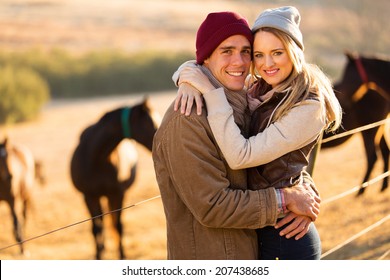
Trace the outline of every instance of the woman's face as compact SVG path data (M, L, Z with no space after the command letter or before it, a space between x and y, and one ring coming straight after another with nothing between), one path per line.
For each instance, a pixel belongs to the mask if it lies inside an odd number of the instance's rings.
M269 84L274 88L285 80L289 76L293 69L293 64L281 40L273 34L269 32L265 31L258 31L255 35L253 47L253 58L254 65L259 75Z

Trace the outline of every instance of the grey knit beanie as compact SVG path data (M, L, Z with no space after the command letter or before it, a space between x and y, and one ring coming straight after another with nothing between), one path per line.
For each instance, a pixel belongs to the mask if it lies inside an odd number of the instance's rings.
M277 29L286 33L293 39L302 50L304 49L303 38L302 34L299 28L301 18L299 12L295 7L291 6L286 6L273 9L268 9L262 12L257 18L252 28L252 32L255 33L259 29L263 27L269 27Z

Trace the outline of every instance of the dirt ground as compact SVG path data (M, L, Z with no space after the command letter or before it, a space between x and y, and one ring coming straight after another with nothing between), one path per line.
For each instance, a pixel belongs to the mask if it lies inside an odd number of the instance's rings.
M25 239L34 239L25 243L27 254L23 256L19 254L17 246L0 250L0 259L37 259L42 260L55 259L59 260L70 259L94 259L94 245L89 222L84 222L73 226L69 226L89 218L81 195L72 185L69 175L69 165L71 154L77 143L79 135L85 127L95 121L106 111L126 104L130 105L141 100L143 95L132 95L107 98L99 98L88 100L64 101L52 101L43 111L38 120L10 127L0 127L0 133L8 135L10 141L27 145L44 165L47 182L44 187L36 186L34 194L34 207L29 216L25 230ZM324 252L332 249L388 215L390 211L390 191L379 193L380 182L368 188L364 197L358 199L351 195L321 206L321 214L316 224L321 235ZM128 259L166 259L165 218L160 197L123 211L125 253ZM321 192L322 199L325 200L350 189L360 183L365 166L365 160L360 136L356 135L344 145L328 150L323 150L318 157L314 177ZM388 252L390 248L390 220L386 222L358 238L327 257L327 259L390 259ZM129 206L159 195L150 152L141 146L137 145L140 157L140 166L136 182L126 195L124 206ZM4 202L0 202L0 248L16 243L12 234L12 223L8 208ZM174 93L149 94L151 105L162 115L173 99ZM117 259L117 254L112 235L106 231L106 250L103 259ZM377 162L374 177L381 173L381 163Z

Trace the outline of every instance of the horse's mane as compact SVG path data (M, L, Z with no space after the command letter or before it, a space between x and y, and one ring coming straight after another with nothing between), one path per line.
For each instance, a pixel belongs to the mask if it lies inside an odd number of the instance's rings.
M91 134L95 134L96 128L100 127L103 124L112 119L112 116L116 114L124 108L119 108L112 111L106 113L95 123L86 128L81 134L80 137L80 141L83 141L89 138Z
M115 109L111 111L106 113L102 116L98 122L98 123L105 122L108 120L110 120L112 115L114 115L122 110L124 108L119 108Z
M386 55L387 54L375 53L377 54L362 53L355 51L353 51L345 50L344 53L349 59L353 60L359 57L369 59L373 59L388 62L390 62L390 56Z

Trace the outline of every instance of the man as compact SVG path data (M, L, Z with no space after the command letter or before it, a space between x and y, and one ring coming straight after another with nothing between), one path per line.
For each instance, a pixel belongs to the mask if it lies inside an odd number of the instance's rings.
M155 136L153 147L153 157L156 175L160 190L167 222L167 231L168 259L258 259L257 237L255 229L275 224L278 217L286 208L298 215L306 215L315 219L318 213L319 198L309 187L299 186L278 190L271 188L259 190L248 190L245 170L231 170L217 145L207 120L206 114L185 116L174 110L172 104L165 114L163 121ZM243 110L242 102L246 102L244 83L249 71L251 56L252 33L246 20L236 13L228 12L210 13L198 30L196 43L197 51L197 63L204 65L210 80L224 91L234 111L235 120L245 134L249 119Z

